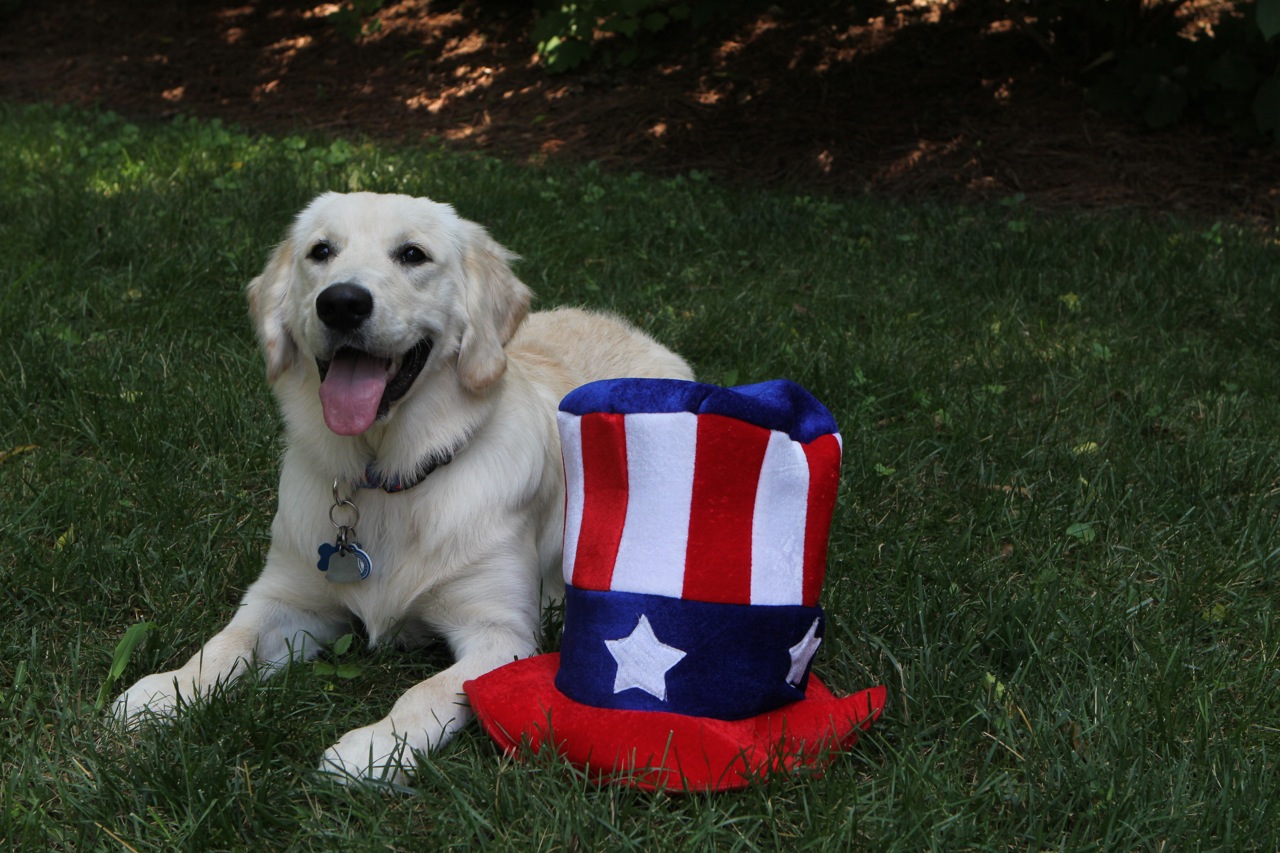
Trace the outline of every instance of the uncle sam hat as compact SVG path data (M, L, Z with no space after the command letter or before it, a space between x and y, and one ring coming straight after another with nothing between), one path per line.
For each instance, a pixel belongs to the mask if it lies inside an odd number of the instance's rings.
M720 790L741 787L769 773L822 763L851 744L882 712L886 691L881 685L839 699L809 671L826 629L818 599L825 575L828 538L838 484L842 443L832 414L804 389L785 379L731 388L678 380L622 379L589 383L563 398L558 416L566 479L564 562L566 593L561 651L516 661L466 683L464 689L484 729L509 752L526 742L535 753L547 745L600 781L613 779L646 788Z

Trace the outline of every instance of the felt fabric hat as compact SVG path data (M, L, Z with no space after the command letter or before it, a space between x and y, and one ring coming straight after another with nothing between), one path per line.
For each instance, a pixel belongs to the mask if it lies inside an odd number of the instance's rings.
M822 763L847 746L880 715L886 697L883 686L838 698L809 671L826 629L818 599L825 575L828 537L838 484L841 440L831 413L801 387L784 379L731 389L681 380L621 379L585 384L561 401L559 416L567 489L564 544L565 610L561 651L512 662L463 686L484 729L506 749L551 747L601 781L613 779L647 788L717 790L741 787L769 773Z

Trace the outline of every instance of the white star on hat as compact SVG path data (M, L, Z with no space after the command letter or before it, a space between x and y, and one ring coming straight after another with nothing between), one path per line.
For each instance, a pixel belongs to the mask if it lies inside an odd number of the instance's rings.
M789 649L792 664L787 676L787 683L794 685L798 685L823 640L815 635L819 625L819 621L816 617L805 636L795 645Z
M662 701L666 701L665 673L686 656L686 652L674 647L666 645L657 639L646 616L642 614L634 630L628 637L605 641L608 650L618 664L614 685L615 694L631 688L638 688Z

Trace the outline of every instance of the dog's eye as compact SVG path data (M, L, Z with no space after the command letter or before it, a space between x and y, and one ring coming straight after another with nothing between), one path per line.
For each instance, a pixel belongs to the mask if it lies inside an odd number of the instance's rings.
M423 249L418 246L410 244L400 248L398 252L398 258L401 263L412 266L420 265L428 262L432 259Z
M332 247L328 242L322 241L315 244L308 253L307 257L312 260L318 262L325 262L332 256Z

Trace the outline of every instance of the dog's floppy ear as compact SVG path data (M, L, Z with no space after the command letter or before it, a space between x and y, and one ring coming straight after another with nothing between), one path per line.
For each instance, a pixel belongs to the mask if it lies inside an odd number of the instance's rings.
M274 252L263 271L248 284L247 293L250 311L266 361L268 382L273 382L292 364L297 352L296 342L284 324L284 303L292 270L293 252L292 239L286 239Z
M517 258L491 238L484 229L473 223L464 223L465 231L462 258L463 289L462 300L467 314L467 323L462 335L457 368L460 381L471 391L482 390L504 375L507 360L504 348L527 313L532 293L515 275L508 264Z

